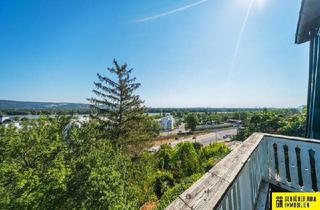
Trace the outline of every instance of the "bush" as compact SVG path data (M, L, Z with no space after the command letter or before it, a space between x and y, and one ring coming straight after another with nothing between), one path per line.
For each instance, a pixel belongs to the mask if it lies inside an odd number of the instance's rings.
M156 154L156 156L158 160L158 168L164 170L168 170L172 167L171 160L172 162L172 158L174 151L174 150L171 146L167 145L162 145L160 149Z
M154 187L154 191L155 193L158 197L159 198L170 188L174 185L174 181L173 176L170 172L164 172L158 171L155 181Z
M213 157L222 157L229 153L230 149L223 143L212 143L207 146L202 148L200 153L201 155L201 159L203 160L207 160Z
M212 157L207 160L203 160L202 163L202 167L205 171L209 171L214 165L217 161L219 159L215 157Z
M304 137L306 132L306 112L302 112L302 113L297 114L289 118L285 121L283 123L284 125L279 129L279 133L285 135L297 136Z
M157 210L161 210L164 209L172 202L182 193L187 189L202 176L202 173L198 173L184 179L181 183L177 184L173 187L166 191L162 197L159 201L157 205Z
M176 147L176 151L172 159L174 167L173 176L177 179L190 176L196 173L203 172L202 168L201 167L199 157L192 143L188 142L183 142L185 143L179 143Z
M154 192L154 186L155 178L157 174L156 162L154 154L152 154L148 152L145 152L140 155L133 158L131 158L131 166L126 170L129 172L129 176L130 178L127 184L132 185L135 189L135 196L139 201L139 205L141 205L146 202L154 199L157 200L157 197Z
M198 142L193 142L193 144L192 142L193 146L197 152L204 146L200 143Z

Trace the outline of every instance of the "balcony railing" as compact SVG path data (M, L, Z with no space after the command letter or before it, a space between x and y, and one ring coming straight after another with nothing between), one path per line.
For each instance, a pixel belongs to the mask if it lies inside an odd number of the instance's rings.
M267 209L269 184L275 185L289 191L318 191L320 188L320 177L316 177L320 174L320 141L311 139L255 133L234 150L217 164L199 180L195 183L166 208L167 210L188 209L201 209L236 210Z

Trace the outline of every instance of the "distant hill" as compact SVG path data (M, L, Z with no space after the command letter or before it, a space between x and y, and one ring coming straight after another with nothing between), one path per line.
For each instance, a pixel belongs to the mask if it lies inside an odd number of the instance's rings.
M0 114L13 115L38 114L63 114L74 113L85 114L90 113L90 105L82 103L68 103L60 102L62 103L44 102L30 102L22 101L4 100L0 100ZM207 108L203 107L185 108L152 108L150 107L146 110L150 113L161 113L184 112L230 112L253 111L258 111L264 108ZM280 108L266 108L270 110L276 110ZM300 109L294 108L289 108L287 109L298 110Z
M0 100L0 110L59 110L63 111L80 110L85 110L90 109L89 104L79 103L63 103L43 102L28 102L22 101L4 100Z

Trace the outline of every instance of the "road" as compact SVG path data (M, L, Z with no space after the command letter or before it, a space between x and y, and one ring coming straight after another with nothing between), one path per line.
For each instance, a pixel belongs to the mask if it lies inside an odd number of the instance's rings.
M235 128L229 128L231 129L226 129L222 130L214 131L210 133L201 135L197 135L195 138L191 137L179 139L170 143L170 145L174 147L175 146L179 143L184 142L198 142L202 144L203 145L207 145L213 142L220 141L227 141L231 139L229 138L222 138L225 136L232 136L237 134L237 129ZM155 152L159 150L160 148L160 146L153 146L147 151Z

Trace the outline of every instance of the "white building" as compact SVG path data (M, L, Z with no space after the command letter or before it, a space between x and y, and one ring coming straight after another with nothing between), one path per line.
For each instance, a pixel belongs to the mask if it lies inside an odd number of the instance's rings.
M2 123L6 120L11 118L7 117L0 115L0 123Z
M171 115L167 115L167 116L160 118L159 121L161 128L161 130L169 131L174 129L174 121L175 121L173 117Z

